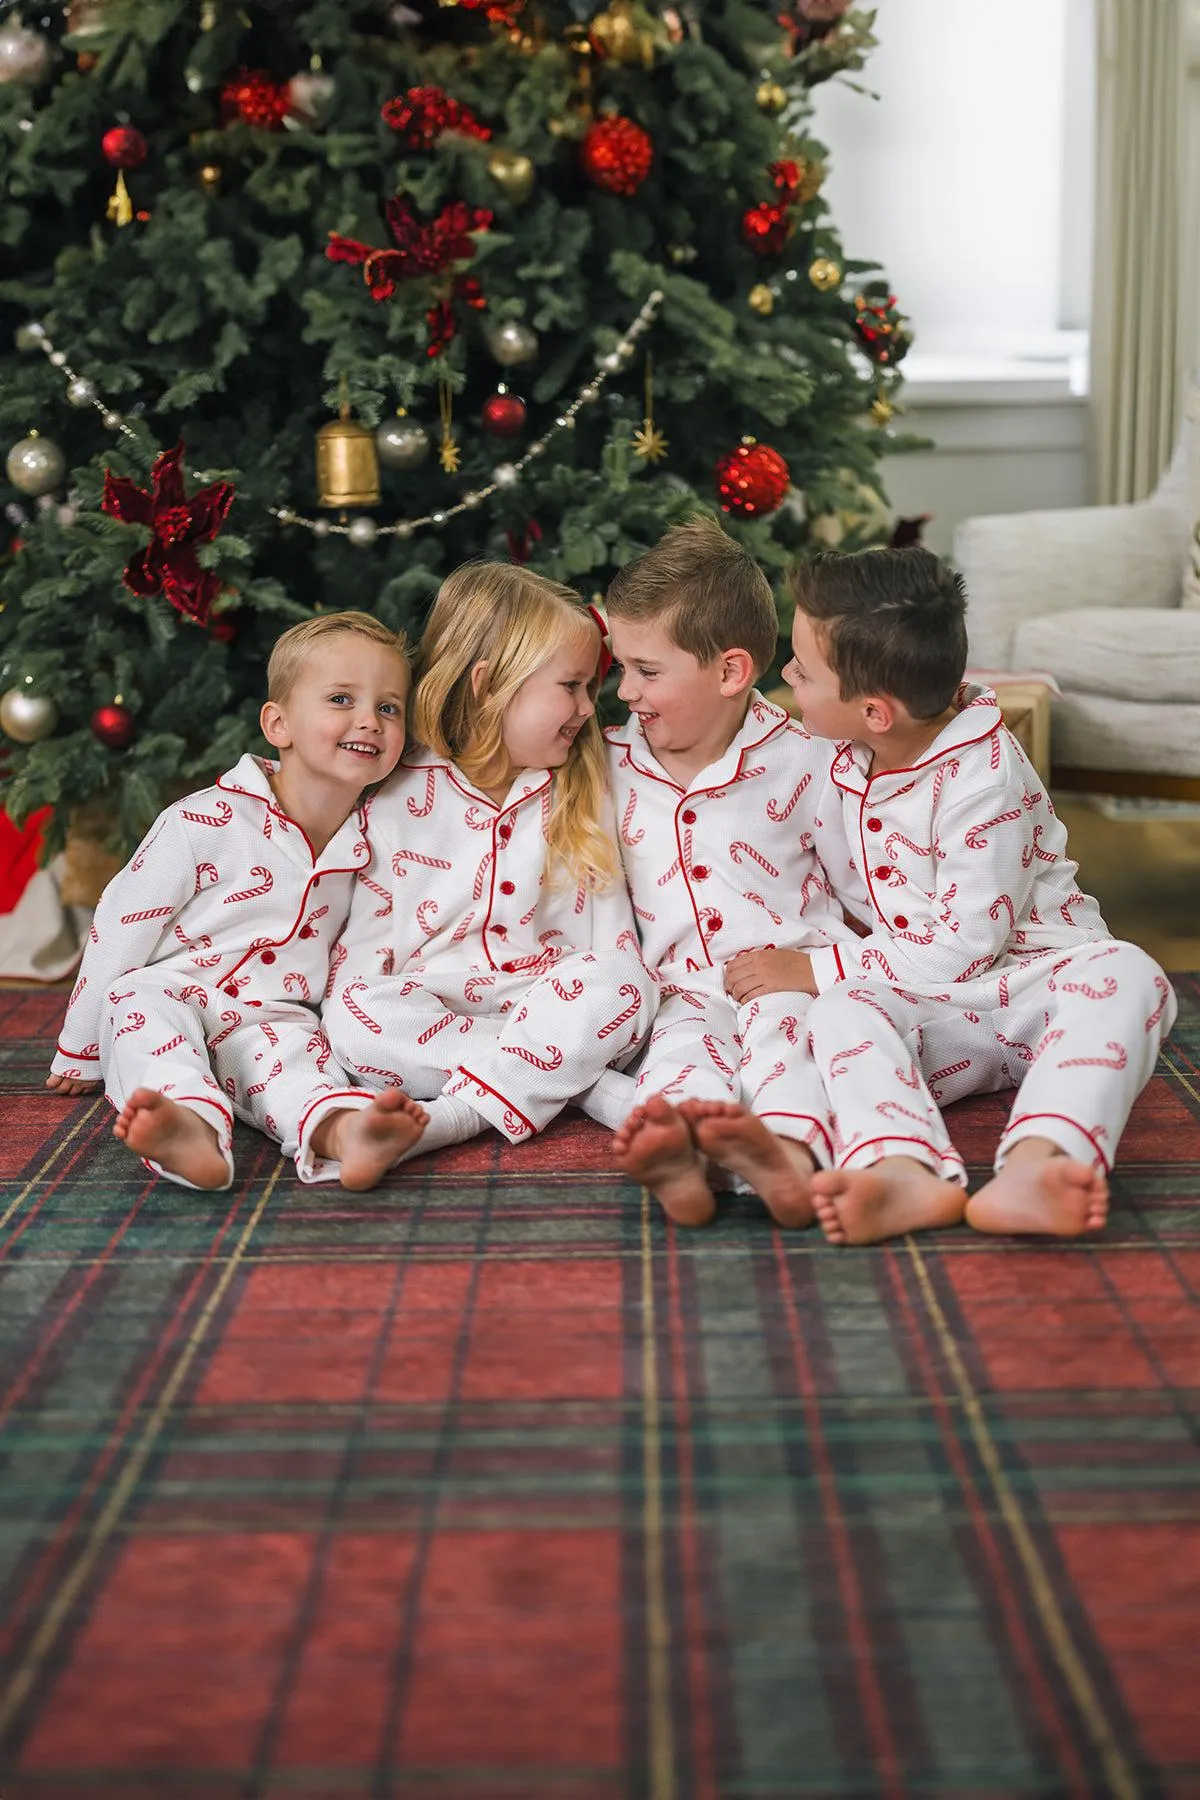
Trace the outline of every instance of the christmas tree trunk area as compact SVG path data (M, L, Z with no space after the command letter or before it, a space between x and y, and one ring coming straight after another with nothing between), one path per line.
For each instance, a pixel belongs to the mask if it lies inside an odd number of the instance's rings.
M828 157L812 132L812 88L862 66L874 15L830 0L725 0L671 6L531 0L314 0L0 0L0 445L7 459L0 575L0 801L15 820L48 806L46 850L57 848L81 803L100 812L112 850L128 851L161 806L254 748L267 651L282 628L318 608L364 608L415 635L443 574L469 557L515 559L593 596L623 564L697 506L715 508L776 579L793 553L877 541L884 523L879 456L905 445L888 427L908 330L878 269L847 261L821 191Z

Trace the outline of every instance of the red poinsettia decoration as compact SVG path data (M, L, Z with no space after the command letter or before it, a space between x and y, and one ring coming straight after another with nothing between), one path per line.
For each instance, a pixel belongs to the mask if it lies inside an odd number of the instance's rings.
M122 522L150 526L151 541L131 559L124 572L125 585L141 598L163 594L180 614L204 625L222 584L221 576L201 568L193 547L216 538L237 493L231 482L215 482L188 499L184 490L182 464L185 448L181 441L173 450L161 452L152 466L150 492L139 488L129 480L106 471L102 509Z
M401 281L444 272L450 265L471 260L476 247L471 234L488 230L494 217L489 209L471 207L461 200L450 203L430 222L420 222L407 196L395 196L386 203L384 213L396 249L383 249L331 232L326 252L327 259L362 267L366 283L377 302L389 298Z

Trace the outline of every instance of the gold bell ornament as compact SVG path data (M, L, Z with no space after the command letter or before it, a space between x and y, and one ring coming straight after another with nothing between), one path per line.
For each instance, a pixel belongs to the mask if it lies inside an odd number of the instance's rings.
M343 378L339 418L321 427L316 435L317 504L324 508L377 505L380 500L380 470L374 433L351 419L345 379Z

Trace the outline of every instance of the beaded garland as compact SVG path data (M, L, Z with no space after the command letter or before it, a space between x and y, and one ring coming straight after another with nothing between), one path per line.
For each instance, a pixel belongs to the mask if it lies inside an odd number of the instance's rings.
M613 351L600 358L594 373L544 433L530 443L519 458L495 466L491 482L464 495L457 503L421 516L380 525L366 513L344 523L306 516L290 506L268 507L269 513L283 526L299 526L318 536L345 536L358 547L368 545L379 536L410 537L418 528L439 527L458 515L479 506L494 493L516 486L530 463L541 457L556 434L575 427L576 416L583 406L595 402L609 377L620 372L635 354L638 340L655 320L664 298L663 291L655 288L630 323ZM93 404L107 427L137 442L137 437L120 413L106 402L91 380L72 369L64 352L55 348L44 325L34 320L22 328L66 379L69 396L76 405ZM189 475L200 482L213 479L206 471L188 470Z

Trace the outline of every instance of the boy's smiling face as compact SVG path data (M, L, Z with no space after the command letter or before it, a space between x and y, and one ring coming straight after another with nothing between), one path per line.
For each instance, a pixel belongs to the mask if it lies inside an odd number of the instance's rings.
M640 722L647 742L656 755L686 757L713 737L714 716L727 708L723 658L702 665L696 656L674 644L659 621L636 622L619 618L610 620L610 636L615 659L623 666L618 695Z
M306 657L286 698L263 707L263 732L289 765L289 775L354 793L385 778L395 768L405 744L405 710L411 678L406 660L395 649L350 632L329 636Z

